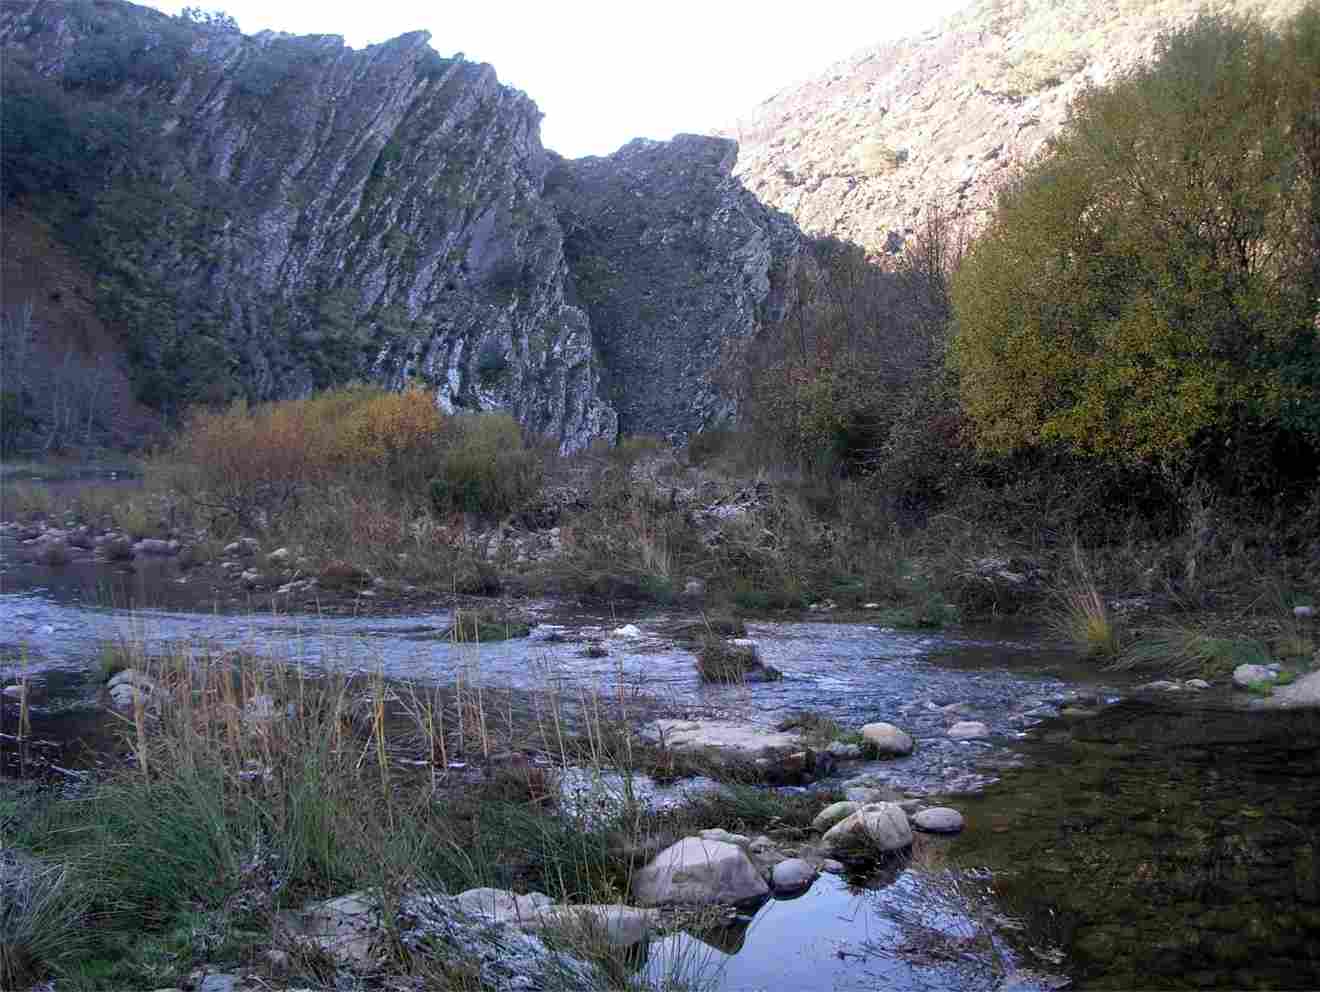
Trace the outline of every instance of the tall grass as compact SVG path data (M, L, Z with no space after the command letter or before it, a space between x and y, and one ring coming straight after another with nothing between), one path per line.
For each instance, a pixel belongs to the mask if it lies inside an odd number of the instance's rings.
M152 987L174 981L222 947L239 955L242 945L280 946L278 913L317 900L365 890L381 902L389 945L401 949L381 966L398 974L429 975L436 964L407 951L389 930L407 893L488 886L543 891L561 903L626 903L633 873L658 845L708 823L703 808L699 825L670 815L662 826L643 815L632 782L643 756L632 742L632 692L621 682L613 691L550 684L540 693L521 696L482 685L474 658L449 687L391 683L382 673L310 672L292 660L265 660L183 644L151 657L138 642L118 646L112 667L133 666L159 687L137 695L123 720L123 741L133 759L76 800L52 802L13 839L77 880L78 902L61 902L63 918L82 928L77 960L25 935L23 968L93 988ZM625 783L598 806L572 811L557 808L558 776L568 767ZM611 968L625 968L620 954L572 927L563 938ZM318 968L299 945L288 945L300 967ZM474 764L484 770L476 782L464 778Z
M1089 657L1112 659L1119 654L1121 643L1120 629L1097 584L1090 567L1079 545L1074 542L1069 579L1056 594L1058 602L1052 621L1055 631Z

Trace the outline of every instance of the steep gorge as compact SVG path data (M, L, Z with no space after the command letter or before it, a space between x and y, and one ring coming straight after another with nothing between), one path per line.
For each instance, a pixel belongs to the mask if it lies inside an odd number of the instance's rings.
M439 57L422 31L356 52L335 36L240 35L232 26L185 21L115 0L27 0L0 8L5 83L20 99L5 101L6 199L48 220L84 260L96 281L96 312L122 342L138 397L169 413L195 401L281 398L360 377L395 386L420 380L447 410L503 409L570 452L624 428L664 434L686 434L726 411L707 375L723 338L752 335L774 308L774 293L798 252L799 234L729 177L734 157L726 140L694 137L652 146L643 157L665 162L663 191L638 174L636 154L564 163L541 147L538 109L528 96L500 83L492 66ZM686 361L633 362L631 342L666 342L672 334L698 336L703 347L673 346ZM634 298L640 271L624 270L633 247L660 242L663 248L633 254L667 261L645 270L658 296L645 307ZM45 160L52 132L91 164L69 179L64 163ZM596 269L583 244L609 244L612 273ZM666 284L673 273L701 270L703 283ZM544 195L551 168L560 176L560 195ZM682 299L681 321L669 308Z

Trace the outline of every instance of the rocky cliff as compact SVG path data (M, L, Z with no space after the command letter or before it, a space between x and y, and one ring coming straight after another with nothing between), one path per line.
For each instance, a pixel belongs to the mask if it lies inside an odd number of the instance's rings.
M1257 13L1272 21L1299 10L1302 0L1119 0L1100 4L1087 0L978 0L942 24L918 36L865 49L803 83L775 94L725 133L738 139L742 149L735 173L766 203L789 213L808 233L838 236L877 251L897 252L933 206L966 222L972 233L987 219L997 191L1016 166L1035 157L1066 120L1069 104L1084 86L1103 83L1148 56L1160 31L1190 21L1201 9Z
M239 395L268 400L363 376L391 385L422 379L446 410L506 409L569 452L617 431L621 409L627 429L674 433L698 427L722 408L704 376L722 337L749 335L776 304L771 270L786 265L796 251L797 231L762 208L729 175L734 150L720 139L691 138L580 163L560 163L540 146L538 108L525 94L500 84L493 67L440 57L420 32L356 52L332 36L240 35L231 24L182 20L114 0L26 0L0 6L6 84L20 94L5 107L6 197L49 219L95 272L98 312L124 343L140 396L160 407ZM78 169L46 159L53 132L68 145ZM549 200L543 190L551 166L568 178ZM608 248L605 270L590 254Z
M669 142L636 140L609 157L557 162L547 180L547 195L559 219L577 301L587 310L601 355L610 400L618 411L623 432L677 435L693 432L733 412L710 378L724 347L747 339L768 321L780 320L802 236L787 216L766 208L731 175L738 147L731 141L682 134Z

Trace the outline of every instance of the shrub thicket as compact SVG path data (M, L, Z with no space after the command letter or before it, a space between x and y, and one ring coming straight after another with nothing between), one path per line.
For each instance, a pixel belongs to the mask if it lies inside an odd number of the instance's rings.
M453 421L453 441L446 451L443 463L431 484L431 498L437 511L478 513L489 516L501 516L513 511L538 489L541 479L541 459L535 450L525 445L521 426L508 413L468 414Z
M178 480L193 503L217 516L229 516L244 526L296 505L309 490L345 483L374 486L401 492L421 493L427 481L443 467L446 421L429 394L415 387L396 394L376 387L352 386L303 399L279 402L251 408L241 401L221 411L199 410L190 417L168 456L184 469Z

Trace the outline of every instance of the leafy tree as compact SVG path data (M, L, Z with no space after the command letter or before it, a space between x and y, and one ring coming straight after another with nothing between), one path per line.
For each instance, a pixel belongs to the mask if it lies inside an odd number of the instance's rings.
M1320 255L1320 7L1313 2L1279 36L1246 18L1205 17L1160 39L1153 63L1078 98L1072 119L1049 154L1002 197L995 219L955 277L953 297L957 330L952 353L960 379L960 398L980 449L998 453L1052 446L1110 460L1169 465L1222 460L1225 449L1320 442L1320 354L1315 327Z

